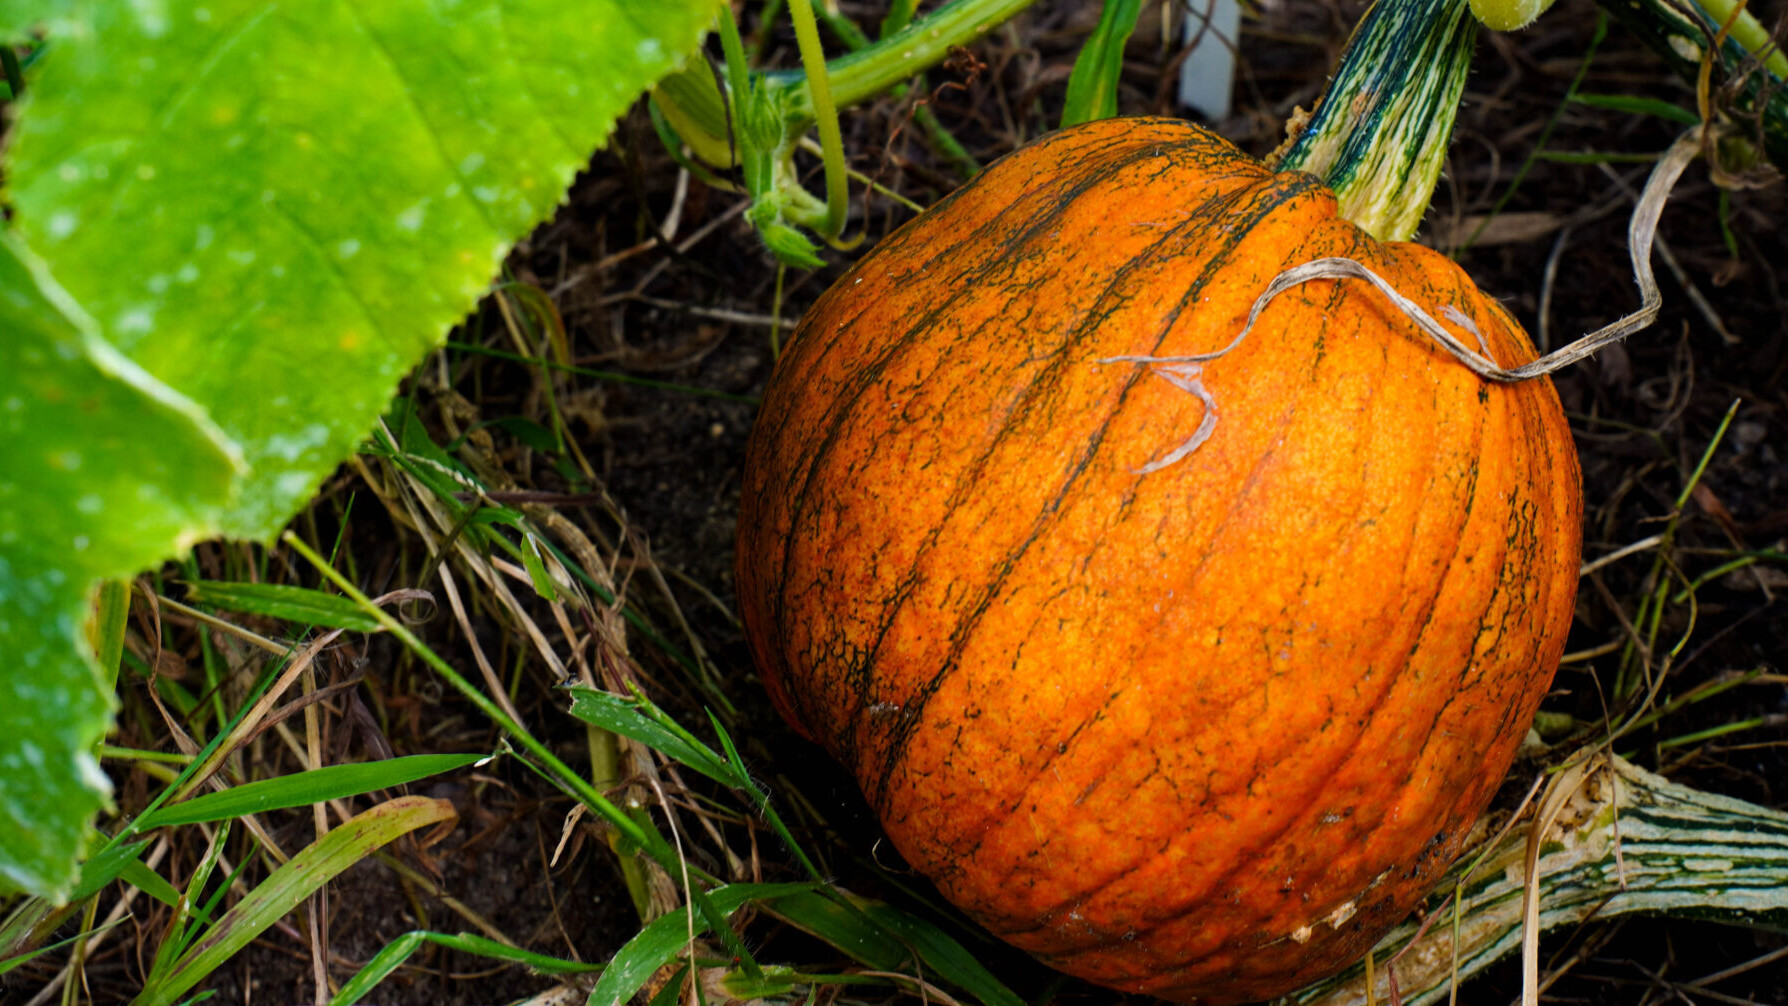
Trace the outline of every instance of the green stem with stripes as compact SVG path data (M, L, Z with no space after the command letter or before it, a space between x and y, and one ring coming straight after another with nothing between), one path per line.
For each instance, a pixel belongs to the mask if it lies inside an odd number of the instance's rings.
M1465 0L1378 0L1365 14L1350 41L1333 78L1312 116L1279 156L1276 168L1311 172L1323 178L1340 199L1341 214L1381 240L1405 240L1414 235L1438 181L1470 64L1478 26Z
M1774 928L1788 927L1788 814L1676 784L1611 756L1588 775L1560 818L1542 837L1538 865L1539 927L1545 932L1621 914L1651 913ZM1409 922L1388 935L1374 948L1374 999L1381 1003L1390 1001L1387 971L1393 972L1404 1003L1414 1006L1446 1001L1456 960L1460 981L1518 949L1522 939L1528 827L1517 827L1486 849L1464 856L1461 864L1477 864L1460 889L1458 916L1449 905L1411 947L1418 926ZM1368 1002L1364 963L1286 998L1299 1006L1351 1006Z

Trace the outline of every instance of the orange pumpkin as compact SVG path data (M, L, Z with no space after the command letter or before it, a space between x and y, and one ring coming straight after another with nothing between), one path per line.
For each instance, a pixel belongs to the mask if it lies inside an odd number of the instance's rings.
M1535 356L1520 326L1447 258L1415 244L1376 241L1336 214L1333 195L1312 175L1271 172L1211 133L1175 120L1118 118L1061 131L1010 156L882 242L829 290L804 319L768 388L746 463L737 566L741 613L764 680L784 716L851 768L903 856L987 929L1061 970L1113 987L1193 1003L1232 1003L1278 995L1354 962L1431 890L1504 775L1553 674L1571 620L1579 557L1580 481L1572 439L1550 383L1488 384L1449 356L1365 281L1311 280L1276 298L1236 349L1194 371L1113 358L1191 356L1228 346L1258 296L1281 270L1330 255L1356 259L1506 368Z

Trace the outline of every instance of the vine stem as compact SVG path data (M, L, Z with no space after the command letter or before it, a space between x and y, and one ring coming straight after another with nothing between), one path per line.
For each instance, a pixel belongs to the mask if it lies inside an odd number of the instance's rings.
M1036 0L956 0L895 33L827 64L828 87L836 107L850 107L880 94L943 60L952 49L970 44L1031 5ZM792 118L815 118L816 102L809 82L800 71L767 72L766 79L783 92L785 112Z
M1517 949L1525 934L1579 924L1591 918L1642 912L1718 918L1755 925L1779 926L1788 921L1788 814L1675 784L1612 755L1601 754L1553 780L1550 824L1541 815L1489 842L1480 856L1460 860L1473 865L1460 882L1459 912L1452 926L1422 928L1419 922L1406 923L1381 941L1374 952L1380 959L1395 955L1395 979L1407 1006L1444 1002L1455 984ZM1371 987L1360 966L1295 993L1285 1001L1303 1006L1350 1006L1385 999L1390 978L1382 966Z
M1719 73L1718 107L1704 110L1741 124L1777 167L1788 169L1788 60L1738 0L1595 0L1599 6L1649 46L1681 78L1694 84L1706 73Z
M793 23L821 143L826 187L826 211L823 224L818 230L828 240L836 240L842 233L847 209L848 195L841 130L829 83L829 73L810 0L788 0L788 9Z
M1473 372L1489 380L1510 383L1534 379L1573 364L1651 324L1662 305L1650 258L1660 214L1678 178L1703 147L1705 126L1697 126L1683 133L1659 160L1630 219L1628 233L1634 279L1641 296L1640 308L1530 363L1512 368L1502 368L1492 359L1462 342L1422 307L1362 263L1347 257L1321 258L1281 271L1256 299L1241 330L1228 344L1214 352L1183 356L1125 356L1108 358L1099 362L1131 362L1155 365L1204 363L1223 357L1242 343L1271 301L1290 289L1318 279L1357 278L1372 284L1402 313Z
M1484 355L1464 345L1418 305L1359 262L1346 258L1324 258L1281 272L1257 300L1242 331L1244 335L1272 299L1291 287L1319 278L1353 277L1368 280L1423 330L1475 373L1489 380L1512 383L1540 377L1577 362L1651 324L1660 309L1662 301L1650 260L1659 218L1670 193L1681 174L1702 148L1706 126L1697 126L1683 133L1659 160L1629 221L1628 238L1634 280L1642 298L1640 308L1526 365L1505 369Z
M1763 61L1765 67L1779 78L1788 79L1788 60L1770 37L1769 32L1749 11L1741 0L1696 0L1697 4L1708 14L1715 25L1726 25L1729 37Z

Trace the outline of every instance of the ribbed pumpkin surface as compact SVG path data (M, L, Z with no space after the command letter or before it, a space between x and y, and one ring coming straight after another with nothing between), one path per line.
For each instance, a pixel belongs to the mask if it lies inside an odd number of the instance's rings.
M1447 356L1363 281L1314 281L1278 297L1240 347L1203 367L1217 422L1207 442L1172 465L1141 471L1183 445L1206 417L1204 401L1145 366L1102 359L1207 353L1231 342L1255 298L1281 270L1329 255L1356 258L1439 318L1469 318L1503 367L1535 355L1520 327L1444 257L1412 244L1378 243L1335 215L1333 196L1310 175L1271 173L1212 134L1178 121L1125 119L1064 130L1014 154L880 244L814 306L776 368L747 457L738 553L739 600L753 651L780 710L853 770L895 844L944 894L999 936L1076 976L1186 1002L1229 1003L1277 995L1354 961L1431 888L1503 776L1554 671L1571 618L1579 552L1579 476L1570 434L1550 384L1490 385Z

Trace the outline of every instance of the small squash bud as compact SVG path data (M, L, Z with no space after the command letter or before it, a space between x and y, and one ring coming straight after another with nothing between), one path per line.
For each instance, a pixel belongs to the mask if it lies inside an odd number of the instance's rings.
M755 82L750 92L742 96L735 106L740 138L746 150L756 152L772 152L782 147L785 142L784 123L777 104L760 80Z
M1506 31L1518 30L1529 25L1552 5L1553 0L1470 0L1470 8L1479 21L1493 30Z

